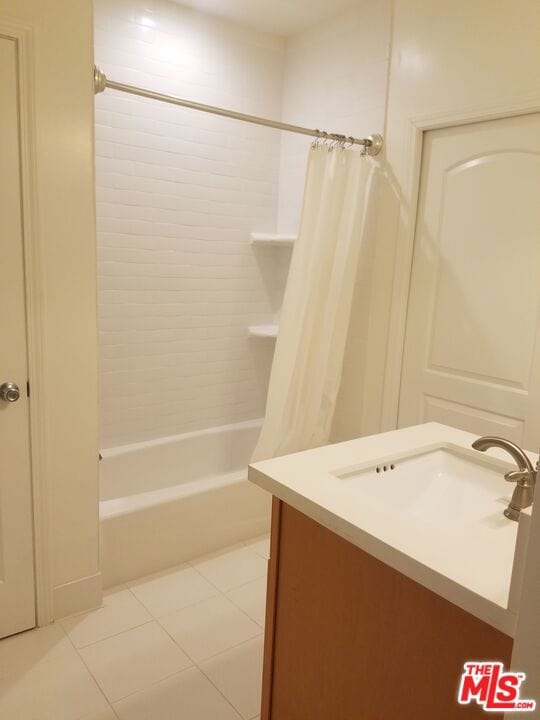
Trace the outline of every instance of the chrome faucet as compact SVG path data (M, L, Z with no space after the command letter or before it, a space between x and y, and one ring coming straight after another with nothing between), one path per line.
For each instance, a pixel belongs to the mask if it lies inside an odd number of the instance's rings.
M484 451L492 447L496 447L506 450L518 464L518 470L508 472L503 476L507 482L516 482L517 484L508 507L504 511L504 515L511 520L518 521L521 510L528 507L532 504L537 476L540 469L540 458L535 470L529 458L521 448L509 440L493 436L484 436L473 442L472 447L477 450Z

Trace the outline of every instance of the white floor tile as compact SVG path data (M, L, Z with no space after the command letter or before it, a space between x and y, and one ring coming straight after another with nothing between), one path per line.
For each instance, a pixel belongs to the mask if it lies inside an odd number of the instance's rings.
M267 571L267 563L261 556L249 548L242 546L234 549L206 556L191 563L201 574L222 591L226 592L253 580L265 576Z
M201 669L246 720L253 718L260 710L261 699L263 643L262 636L218 655L201 664Z
M121 720L239 720L240 716L197 668L193 668L182 672L144 691L136 693L114 704L114 708Z
M12 720L76 720L100 718L107 718L110 707L83 662L65 635L61 638L57 635L57 642L40 656L39 645L42 649L48 647L48 640L44 639L49 629L43 628L1 642L2 655L9 646L15 660L12 672L0 680L0 718ZM20 653L16 646L18 640L24 648ZM32 637L30 643L25 637ZM26 657L26 665L22 658Z
M132 693L146 688L159 681L191 666L192 662L156 621L127 631L81 649L79 653L109 701L116 701Z
M268 560L270 556L270 535L264 535L246 542L245 546L251 549L265 559Z
M165 629L188 655L197 662L203 660L261 634L261 628L225 597L221 595L162 617L159 621Z
M266 562L269 538L263 536L195 561L191 564L153 575L109 590L100 609L63 619L60 623L23 633L0 641L0 718L8 720L127 720L222 720L257 719L260 701L262 629L264 622ZM192 661L200 662L211 681L197 668L189 668ZM103 693L115 702L113 710Z
M117 720L117 716L112 707L107 703L105 707L100 711L91 713L87 715L83 715L79 720Z
M128 589L123 589L108 593L104 596L103 607L91 612L65 618L60 621L75 646L80 648L140 625L151 620L152 616L148 612Z
M65 657L65 646L70 644L63 629L59 624L53 624L44 627L35 629L6 638L0 641L0 679L9 675L22 675L37 663L46 660Z
M263 577L246 584L227 593L227 597L245 613L262 627L264 627L265 621L266 599L266 577Z
M184 566L145 577L129 584L131 590L153 616L158 617L214 596L219 592L208 581L192 567L184 564Z

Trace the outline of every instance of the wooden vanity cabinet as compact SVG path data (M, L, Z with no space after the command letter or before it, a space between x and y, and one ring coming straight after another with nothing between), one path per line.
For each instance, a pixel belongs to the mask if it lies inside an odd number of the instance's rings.
M484 718L502 720L502 714L486 713L477 705L459 706L456 700L458 683L465 662L469 660L499 660L509 666L513 639L386 565L281 501L273 499L271 555L269 564L263 682L262 720L470 720Z

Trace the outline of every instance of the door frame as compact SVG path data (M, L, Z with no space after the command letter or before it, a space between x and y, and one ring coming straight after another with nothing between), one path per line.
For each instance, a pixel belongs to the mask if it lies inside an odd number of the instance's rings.
M0 35L16 42L18 78L21 181L21 193L27 336L28 378L30 390L29 415L32 506L33 524L36 625L42 626L53 621L53 575L51 559L52 546L50 497L51 490L47 468L47 442L44 350L47 340L44 332L43 315L43 285L42 262L39 238L39 225L37 221L36 148L33 65L34 55L32 31L29 27L0 17Z
M416 229L423 153L424 134L428 131L540 112L540 104L536 102L519 102L492 107L463 108L454 112L435 113L409 117L406 121L407 127L407 136L405 165L407 184L400 192L398 227L396 233L396 249L391 303L387 331L387 342L383 389L380 432L397 428L404 348Z

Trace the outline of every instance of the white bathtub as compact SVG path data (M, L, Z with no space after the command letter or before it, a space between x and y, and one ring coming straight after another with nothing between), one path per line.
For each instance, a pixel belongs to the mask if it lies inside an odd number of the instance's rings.
M172 566L227 545L267 532L270 518L270 497L247 481L247 468L262 422L255 420L101 451L103 458L100 464L100 505L101 561L104 586L109 586Z

